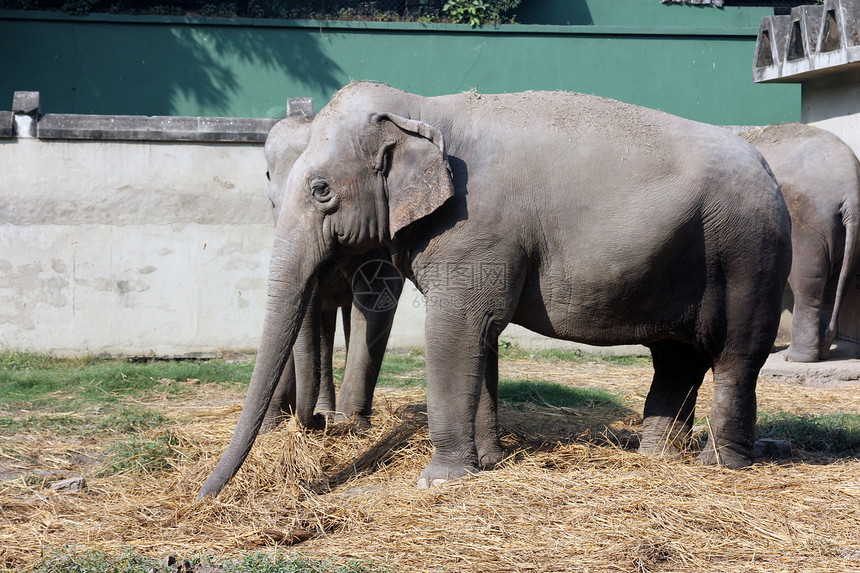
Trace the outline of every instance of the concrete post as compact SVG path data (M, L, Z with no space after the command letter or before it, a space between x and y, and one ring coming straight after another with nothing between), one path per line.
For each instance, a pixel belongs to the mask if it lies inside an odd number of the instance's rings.
M31 138L36 137L36 129L40 113L40 99L39 92L29 91L14 92L12 110L14 117L16 131L19 138Z
M301 97L297 98L289 98L287 102L287 116L293 116L300 115L308 117L313 117L315 114L314 109L313 98L307 97Z

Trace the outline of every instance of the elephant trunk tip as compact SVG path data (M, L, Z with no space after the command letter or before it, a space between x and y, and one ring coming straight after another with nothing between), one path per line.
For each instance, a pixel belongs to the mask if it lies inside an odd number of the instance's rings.
M207 488L205 483L204 486L199 490L195 500L202 500L208 498L216 498L221 488Z

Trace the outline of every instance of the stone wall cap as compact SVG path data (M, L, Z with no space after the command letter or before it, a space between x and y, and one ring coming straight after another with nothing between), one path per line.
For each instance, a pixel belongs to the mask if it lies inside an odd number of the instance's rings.
M13 97L12 112L18 114L33 115L38 116L40 109L40 95L38 91L15 91Z
M213 142L264 142L269 131L279 119L261 118L229 118L207 117L163 116L95 115L60 114L47 114L41 117L37 127L37 137L44 139L80 139L164 141Z

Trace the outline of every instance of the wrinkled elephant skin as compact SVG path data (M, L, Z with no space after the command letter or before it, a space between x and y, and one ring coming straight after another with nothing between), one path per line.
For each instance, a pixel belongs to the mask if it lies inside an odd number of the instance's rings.
M726 130L602 98L562 92L530 92L500 95L468 93L427 99L378 84L354 83L339 91L314 120L309 145L287 177L270 272L269 302L260 351L244 408L230 445L199 495L216 494L244 461L263 416L252 400L264 402L278 380L312 294L314 273L343 249L358 253L386 244L394 262L427 298L426 359L428 422L435 453L418 480L423 487L478 471L489 442L480 404L491 355L500 331L512 322L548 336L598 345L641 343L652 349L655 373L645 406L642 452L673 456L675 439L689 431L698 389L708 368L714 369L714 387L709 441L699 461L737 467L751 463L754 453L756 377L776 338L782 297L791 262L790 218L778 186L758 151Z
M860 219L860 163L850 147L835 135L813 126L794 123L770 126L740 134L763 154L779 183L791 216L793 261L788 283L794 296L791 329L791 342L785 356L791 361L810 362L827 359L838 329L838 315L858 252L858 223Z

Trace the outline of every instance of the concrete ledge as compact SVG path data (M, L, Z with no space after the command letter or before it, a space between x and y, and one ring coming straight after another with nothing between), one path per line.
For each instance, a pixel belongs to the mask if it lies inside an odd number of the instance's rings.
M7 111L0 111L0 138L11 138L15 136L14 125L14 113Z
M210 142L264 142L269 131L278 119L238 118L216 118L194 117L98 115L47 114L39 119L36 132L37 137L41 139L83 139Z
M825 0L823 5L794 7L789 16L771 16L762 19L757 39L753 70L753 81L758 82L798 82L825 74L837 67L860 67L860 0Z

